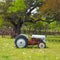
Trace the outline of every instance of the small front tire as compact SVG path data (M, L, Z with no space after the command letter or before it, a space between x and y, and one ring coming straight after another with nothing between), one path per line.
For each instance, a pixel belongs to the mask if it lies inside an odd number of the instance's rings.
M45 48L46 46L46 44L44 42L40 42L38 45L39 48Z

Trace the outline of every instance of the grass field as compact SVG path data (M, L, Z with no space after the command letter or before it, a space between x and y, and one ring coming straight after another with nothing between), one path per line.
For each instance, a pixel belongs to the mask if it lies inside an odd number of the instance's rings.
M11 37L6 37L4 38L0 37L0 60L60 60L60 42L54 42L56 41L51 42L53 41L48 41L46 42L47 46L48 47L44 49L40 49L36 47L34 48L35 47L30 48L32 47L19 49L14 46L14 39L9 38ZM49 39L53 40L57 39L55 40L60 40L59 36L58 38L54 37L52 38L48 36L46 40L51 40Z

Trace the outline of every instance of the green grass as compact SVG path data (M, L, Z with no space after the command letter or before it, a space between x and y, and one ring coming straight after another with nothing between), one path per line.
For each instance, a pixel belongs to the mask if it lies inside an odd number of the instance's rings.
M60 42L51 42L47 41L46 45L47 43L47 48L43 49L40 49L36 47L34 48L35 47L32 48L28 47L30 48L25 48L19 49L15 47L14 43L14 39L8 38L10 37L6 37L4 38L0 37L0 60L60 60ZM50 37L47 37L48 41L50 38ZM56 39L55 36L54 38ZM52 39L53 38L51 38L51 39ZM59 37L59 39L60 39L60 38ZM57 40L58 40L58 39L57 38Z

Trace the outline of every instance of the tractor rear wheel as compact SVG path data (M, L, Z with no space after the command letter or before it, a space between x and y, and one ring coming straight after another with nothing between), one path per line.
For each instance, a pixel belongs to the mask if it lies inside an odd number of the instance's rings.
M28 43L28 38L27 37L23 35L21 35L17 36L17 38L15 40L15 46L18 48L23 48L27 47Z

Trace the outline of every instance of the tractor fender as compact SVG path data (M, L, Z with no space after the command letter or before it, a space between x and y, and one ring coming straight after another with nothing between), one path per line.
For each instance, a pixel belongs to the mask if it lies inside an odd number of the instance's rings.
M28 36L25 34L19 34L15 39L19 37L19 36L23 36L27 38L28 40Z

